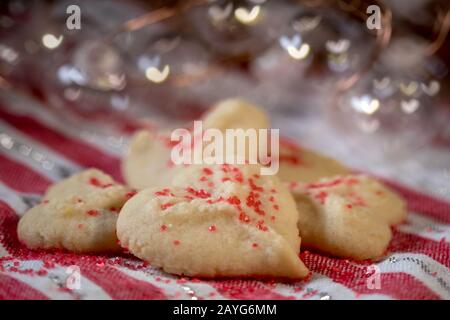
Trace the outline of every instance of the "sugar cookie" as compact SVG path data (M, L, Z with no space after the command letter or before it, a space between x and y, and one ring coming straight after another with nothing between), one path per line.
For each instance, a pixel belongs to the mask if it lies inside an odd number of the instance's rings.
M206 166L192 165L180 172L174 178L172 187L147 189L140 192L123 207L117 223L117 233L121 243L133 254L142 259L171 273L193 276L216 277L254 276L259 277L270 276L292 278L304 278L309 272L298 256L300 244L297 227L298 214L291 194L275 176L259 176L259 165L236 166L226 164Z
M259 107L244 100L236 98L224 100L218 103L209 111L204 115L203 120L204 128L215 128L224 131L227 129L266 129L270 127L270 122L266 113Z
M400 222L405 219L406 213L404 201L394 193L372 178L362 175L350 175L325 178L311 184L291 183L291 190L296 201L299 212L299 228L302 239L305 246L340 257L353 258L359 260L380 258L384 253L391 238L390 226Z
M132 187L139 190L149 187L164 186L170 182L177 169L171 159L171 151L173 144L170 140L170 135L167 133L158 133L142 130L135 134L131 141L128 153L124 158L122 164L122 171L127 184Z
M171 137L170 132L161 132L157 133L144 130L135 134L131 141L128 153L123 160L122 167L123 174L128 185L139 190L151 187L164 186L170 183L171 178L176 174L179 167L172 162L171 155L171 150L178 142L171 142ZM253 129L268 128L269 124L267 115L260 109L256 106L239 99L229 99L218 103L208 112L202 118L204 130L214 128L223 132L227 129Z
M109 176L96 169L90 169L74 175L50 187L41 203L27 211L18 223L18 237L27 247L35 249L65 249L76 252L92 252L115 251L121 250L117 243L116 230L116 223L119 211L125 202L132 194L130 189L118 184Z
M313 151L298 146L290 141L282 140L280 143L280 165L278 175L281 180L291 182L313 182L321 178L338 175L343 175L350 174L350 170L336 160L319 154Z

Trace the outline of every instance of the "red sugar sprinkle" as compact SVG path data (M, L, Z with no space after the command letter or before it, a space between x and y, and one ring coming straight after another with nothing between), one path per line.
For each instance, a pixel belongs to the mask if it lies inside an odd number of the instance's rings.
M208 229L209 231L214 232L217 230L216 226L215 225L211 225Z
M263 224L265 224L264 220L259 220L256 225L259 230L263 231L267 231L269 229Z
M240 199L236 196L230 196L227 200L228 203L235 205L240 205L241 203Z
M275 199L272 195L269 199L270 202L274 202L275 200Z
M253 243L252 246L253 248L257 248L258 246L258 244L257 243Z
M209 182L208 185L210 187L214 187L214 183L213 182Z
M160 206L161 210L165 210L170 207L174 205L174 203L167 203L163 204Z
M170 189L166 188L160 191L155 192L154 194L157 196L169 196L170 194Z
M298 187L298 183L296 182L290 182L289 186L289 190L290 188L291 190L297 188Z
M89 183L94 186L96 187L105 188L111 187L114 184L109 183L105 184L101 183L97 178L93 177L91 179L90 177Z
M202 183L203 182L207 181L207 177L203 176L199 179Z
M37 271L37 275L40 276L45 276L49 273L45 270L41 269L42 270Z
M137 194L137 192L135 191L131 191L125 194L125 198L128 199L132 198L133 196Z
M273 222L276 218L275 216L271 216L270 218Z
M261 192L265 190L261 187L257 186L254 182L252 178L250 178L249 181L250 187L253 188L251 189L255 191L259 191Z
M49 200L45 199L47 200L43 200L42 203L44 204L48 204L49 202Z
M231 181L231 179L227 177L223 177L225 178L222 178L222 182Z
M327 197L328 197L328 193L324 191L319 192L316 196L315 194L315 197L316 199L320 201L321 204L324 204Z
M354 178L349 178L346 182L347 185L353 185L358 183L359 181L358 179Z
M292 165L297 165L301 164L301 159L298 157L294 155L280 155L279 158L279 163L284 162L288 163Z
M241 212L239 216L239 220L245 223L246 223L250 222L250 218L243 212Z
M340 184L343 182L341 178L328 182L320 183L312 183L308 185L307 186L308 189L322 188L327 187L332 187Z
M188 190L186 191L194 195L195 197L204 199L207 198L211 197L211 194L202 189L198 190L193 189L195 188L189 187L185 189Z
M99 187L102 185L98 179L96 178L90 178L89 183L94 186Z
M273 206L275 210L279 210L279 206L277 205L275 205Z
M203 172L207 175L212 175L213 173L213 171L209 168L203 168Z
M271 189L270 191L271 193L275 193L278 192L274 189Z
M100 212L97 210L91 210L87 211L87 214L91 216L95 216L99 215Z
M236 173L234 177L235 181L239 183L243 183L243 179L244 181L242 173L238 172L239 173Z
M173 241L174 245L178 246L179 245L180 245L181 242L179 240L175 240Z
M167 231L168 227L165 225L161 225L160 230L160 231L165 232L163 231Z
M352 204L347 204L346 207L350 209L353 207Z

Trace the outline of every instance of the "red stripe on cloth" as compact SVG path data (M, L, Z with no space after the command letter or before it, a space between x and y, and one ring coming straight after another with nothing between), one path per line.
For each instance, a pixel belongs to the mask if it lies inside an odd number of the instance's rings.
M397 230L394 230L392 239L387 252L407 252L427 255L435 260L440 263L450 268L450 244L443 239L439 242L434 240L421 237L417 235L406 233L401 232Z
M20 281L5 274L0 273L0 300L48 300L48 297L43 294L39 291Z
M284 296L272 290L260 282L248 280L224 280L220 281L211 281L207 283L211 285L223 296L230 299L258 300L280 300L293 299L293 297Z
M15 212L8 204L4 202L0 199L0 243L5 247L6 251L11 252L16 252L23 248L18 240L17 233L17 225L19 218Z
M9 158L1 154L0 155L0 180L6 185L18 191L26 193L36 193L43 194L52 182L48 179L38 174L24 165Z
M82 275L87 277L95 283L102 287L113 299L124 300L166 300L167 298L161 289L149 283L129 276L117 269L109 266L105 266L101 268L92 268L92 266L87 265L81 268Z
M0 109L0 117L7 122L24 133L75 162L85 167L94 167L103 170L114 177L118 181L123 181L120 172L120 161L117 157L107 154L91 145L80 140L67 136L60 132L48 127L40 122L28 116L11 113L3 109Z
M380 179L390 187L399 193L404 197L407 202L408 210L426 215L434 218L448 224L450 223L450 203L408 188L397 183L383 179Z
M305 252L300 255L303 261L310 270L324 275L356 292L358 294L382 294L390 296L397 299L422 300L433 300L440 299L440 297L419 280L413 276L402 272L388 273L380 273L380 285L379 289L369 289L368 281L373 274L368 268L369 264L362 264L358 265L354 262L322 256L314 253Z
M167 299L161 289L147 282L143 281L137 280L114 268L106 265L101 267L97 266L98 261L103 259L96 256L57 252L33 251L28 249L20 243L17 237L17 225L19 218L11 207L2 201L0 201L0 235L4 235L0 239L0 243L4 246L8 253L17 259L22 260L31 260L31 259L54 263L65 266L76 265L81 269L82 275L88 278L99 286L114 299Z

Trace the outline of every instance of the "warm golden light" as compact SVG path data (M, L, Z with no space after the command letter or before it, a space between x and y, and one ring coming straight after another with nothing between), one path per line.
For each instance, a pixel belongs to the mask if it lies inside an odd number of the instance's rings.
M57 48L62 42L63 40L63 36L61 35L58 37L52 34L45 34L42 38L42 42L45 47L52 50L53 49Z
M161 71L157 68L153 66L146 69L145 74L147 79L155 83L160 83L164 82L167 78L170 72L170 68L169 65L165 65L167 66L164 66L163 70Z
M261 8L260 6L255 6L249 11L248 9L240 7L235 10L234 14L236 19L240 22L244 24L251 24L255 22L260 14Z
M297 48L294 46L289 46L287 47L287 51L291 57L297 60L301 60L307 57L310 51L310 46L307 44L303 44L298 48Z

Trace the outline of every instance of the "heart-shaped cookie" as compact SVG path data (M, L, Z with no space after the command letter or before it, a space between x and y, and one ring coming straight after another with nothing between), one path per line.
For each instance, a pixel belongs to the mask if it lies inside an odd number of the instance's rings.
M333 159L299 146L288 140L284 139L280 141L280 163L278 175L281 180L289 182L305 182L303 183L313 182L321 178L337 175L343 175L350 174L350 170L344 166L344 165Z
M374 179L363 175L351 175L347 176L338 176L321 179L316 182L307 184L303 183L291 183L291 191L296 201L299 212L299 228L303 243L308 247L340 257L353 258L358 260L369 259L377 259L383 255L391 238L390 226L397 224L404 220L406 216L405 204L401 198Z
M259 277L270 276L292 278L304 278L309 272L298 256L300 244L297 227L298 214L291 194L276 176L259 176L260 165L234 165L224 164L207 166L193 165L186 168L174 177L172 186L164 188L155 188L143 190L124 205L117 223L117 233L120 243L136 256L171 273L194 276L215 277L255 276Z
M122 163L122 171L127 184L134 188L139 190L150 187L163 186L167 185L171 180L178 169L171 159L171 151L174 145L170 140L170 135L167 133L159 133L142 130L135 134L131 141L129 150Z
M171 150L178 142L172 142L169 131L156 133L143 130L139 132L132 138L129 150L123 161L122 168L123 174L128 184L132 187L140 190L145 188L169 185L171 180L177 172L178 166L174 165L171 158ZM218 103L200 119L203 124L203 129L217 129L224 133L226 129L265 129L269 127L269 121L267 115L258 107L240 99L229 99ZM194 139L200 139L203 137L194 137Z
M30 209L20 220L18 226L18 238L28 247L34 249L64 249L76 252L91 252L120 251L121 247L117 244L116 229L116 223L119 211L128 198L133 194L131 190L117 183L109 176L96 169L90 169L74 175L60 182L49 188L40 204Z

